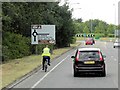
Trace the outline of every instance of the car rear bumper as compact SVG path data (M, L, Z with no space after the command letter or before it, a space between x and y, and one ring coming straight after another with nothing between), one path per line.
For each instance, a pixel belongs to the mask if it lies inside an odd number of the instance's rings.
M102 67L75 67L78 72L100 72L104 70L104 68Z
M114 43L114 45L112 46L119 47L120 45L119 43L118 43Z
M114 47L120 47L120 45L114 45Z
M86 45L90 45L94 43L88 42L87 41Z

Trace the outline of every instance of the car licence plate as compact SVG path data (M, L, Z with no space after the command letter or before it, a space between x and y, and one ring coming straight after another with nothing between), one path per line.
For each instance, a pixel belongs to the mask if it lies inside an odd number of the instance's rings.
M95 61L87 61L85 62L83 63L85 64L95 64Z

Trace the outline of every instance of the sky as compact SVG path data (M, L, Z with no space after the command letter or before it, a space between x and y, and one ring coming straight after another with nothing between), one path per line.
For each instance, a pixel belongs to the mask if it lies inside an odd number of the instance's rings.
M75 19L82 18L83 20L83 22L88 20L91 19L97 19L107 22L109 24L116 24L117 26L118 22L118 3L120 0L61 0L60 6L61 5L65 4L63 3L67 1L69 4L70 9L72 9L73 7L72 18L77 18Z

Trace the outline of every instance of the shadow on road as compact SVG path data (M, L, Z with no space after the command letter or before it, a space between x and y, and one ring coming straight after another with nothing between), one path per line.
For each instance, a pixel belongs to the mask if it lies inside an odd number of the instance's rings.
M78 74L78 77L81 78L97 78L95 77L99 78L97 77L103 77L98 73L99 74L91 73L85 73L81 74Z

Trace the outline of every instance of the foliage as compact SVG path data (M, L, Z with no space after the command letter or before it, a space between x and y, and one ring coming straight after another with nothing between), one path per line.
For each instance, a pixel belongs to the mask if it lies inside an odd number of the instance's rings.
M95 37L104 37L106 36L102 33L95 33Z
M83 33L89 33L89 29L86 25L83 29Z
M8 32L3 32L3 37L4 35L3 40L3 44L2 42L3 45L2 50L3 56L5 59L5 60L9 59L13 59L18 58L32 54L30 52L30 39L22 36L23 35L17 34L16 34Z
M108 34L108 37L114 37L114 34Z
M100 37L101 35L104 36L112 36L109 34L114 34L115 27L116 29L117 27L116 26L112 24L108 24L105 22L101 20L95 19L96 20L91 20L87 21L80 23L82 22L78 22L78 20L75 20L74 23L77 33L94 33L101 34ZM104 35L102 35L103 33ZM119 29L119 26L118 27Z
M71 44L74 44L76 41L76 37L73 37L71 41Z

